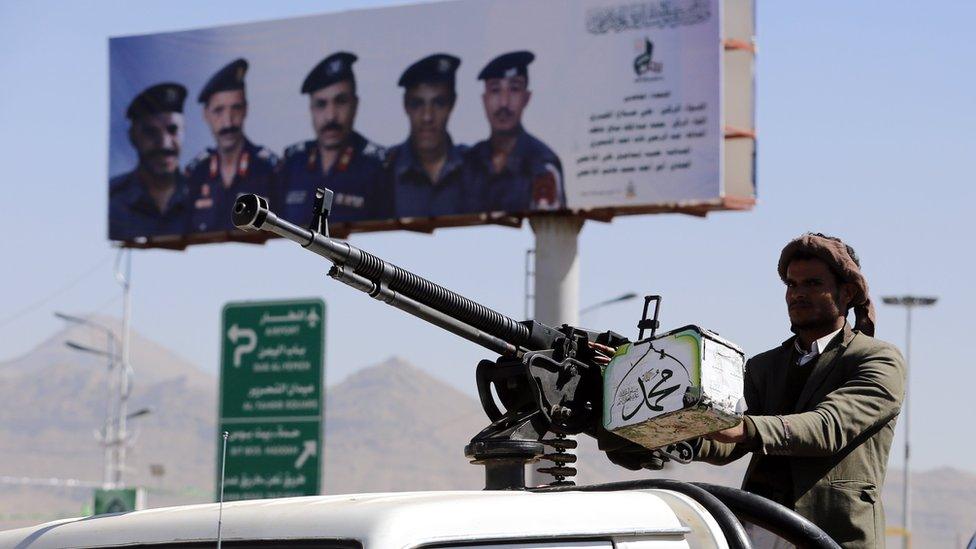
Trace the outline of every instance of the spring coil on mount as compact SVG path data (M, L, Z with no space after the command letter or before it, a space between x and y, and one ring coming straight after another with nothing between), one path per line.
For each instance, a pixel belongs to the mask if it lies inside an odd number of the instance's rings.
M577 474L577 468L568 464L576 464L577 456L568 450L575 450L578 445L576 440L567 438L566 435L556 433L554 439L544 439L540 441L547 446L554 448L553 452L544 454L540 459L553 462L555 465L551 467L542 467L537 469L538 472L552 475L556 480L547 486L575 486L575 482L571 479Z

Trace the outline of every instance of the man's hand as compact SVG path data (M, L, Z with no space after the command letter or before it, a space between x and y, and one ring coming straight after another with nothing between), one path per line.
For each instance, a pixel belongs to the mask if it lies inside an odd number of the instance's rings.
M589 348L594 350L594 361L598 364L605 365L609 363L616 352L615 348L605 345L597 343L592 341L588 341Z
M744 423L740 421L738 425L707 435L705 438L719 442L726 443L739 443L746 442L747 438Z

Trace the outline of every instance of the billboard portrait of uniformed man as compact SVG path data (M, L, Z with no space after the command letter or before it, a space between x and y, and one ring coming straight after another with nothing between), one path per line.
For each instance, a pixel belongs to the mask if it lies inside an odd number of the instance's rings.
M138 155L138 164L132 171L111 178L109 188L109 239L114 240L130 241L139 238L184 234L187 228L189 199L188 187L180 171L179 157L184 133L183 107L187 92L186 88L177 83L161 83L145 89L132 100L127 109L126 116L130 122L128 138Z
M479 73L478 79L484 81L483 103L491 133L488 139L478 142L469 150L466 158L471 186L482 193L485 208L490 211L521 212L560 209L566 207L561 164L557 156L548 146L525 130L522 124L522 115L532 95L529 89L528 65L534 60L534 54L528 51L516 51L503 54L491 60Z
M409 66L400 77L398 85L404 88L403 106L410 125L410 134L407 140L391 149L387 159L387 171L395 191L396 217L430 217L478 211L471 207L465 188L463 156L466 150L464 146L454 144L447 130L449 119L456 101L455 75L461 60L455 56L439 53L424 58Z
M215 140L215 147L206 149L187 165L186 172L191 194L190 232L202 232L229 231L233 229L232 208L238 195L252 193L267 197L272 191L277 158L271 151L250 141L244 133L244 124L248 111L245 87L245 77L249 63L244 59L237 59L220 69L206 82L198 96L198 102L202 104L204 118Z
M333 206L329 219L339 222L389 219L393 213L393 197L390 191L384 190L383 165L385 149L369 141L353 129L358 107L356 83L352 67L357 58L353 53L337 52L325 58L310 71L301 87L301 93L308 94L311 120L316 139L305 141L291 146L285 152L279 185L282 192L273 201L280 215L296 224L307 225L311 220L316 188L326 187L334 191Z

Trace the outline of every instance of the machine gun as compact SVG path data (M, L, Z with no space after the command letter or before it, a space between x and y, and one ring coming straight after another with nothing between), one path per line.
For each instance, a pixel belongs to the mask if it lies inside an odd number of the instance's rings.
M628 342L627 338L611 331L597 332L563 324L557 328L532 320L519 322L352 245L328 236L328 216L332 206L333 191L318 189L310 229L293 224L270 211L267 200L254 194L239 196L233 209L233 220L238 229L268 231L295 242L332 262L329 276L386 303L458 335L501 355L495 360L482 360L475 371L481 404L492 423L476 435L465 448L465 455L476 464L485 465L487 489L524 488L524 464L543 459L554 462L555 466L539 470L556 476L556 484L573 484L567 480L576 474L574 454L566 451L576 448L576 441L565 437L585 432L596 436L602 428L602 364L610 359L599 350L601 345L615 348ZM658 462L673 460L687 463L693 454L688 443L676 443L655 451ZM658 326L656 306L653 319L647 319L649 296L639 328L655 330ZM503 408L494 401L493 390ZM545 438L551 432L555 438Z

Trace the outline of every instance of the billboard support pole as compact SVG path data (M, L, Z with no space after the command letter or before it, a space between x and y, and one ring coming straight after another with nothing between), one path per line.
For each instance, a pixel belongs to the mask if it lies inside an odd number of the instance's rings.
M535 237L534 298L534 319L552 326L564 324L578 325L579 315L579 266L578 239L584 220L573 216L536 216L529 219ZM527 479L532 486L552 482L552 476L535 471L535 464L530 464L531 469Z
M127 415L127 407L131 386L130 342L131 282L131 249L121 248L118 254L115 267L115 276L117 281L123 289L123 309L120 360L118 372L118 393L113 444L114 457L112 466L113 470L111 480L113 488L125 488L124 473L128 435L126 431ZM122 265L124 255L124 268Z

